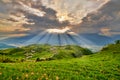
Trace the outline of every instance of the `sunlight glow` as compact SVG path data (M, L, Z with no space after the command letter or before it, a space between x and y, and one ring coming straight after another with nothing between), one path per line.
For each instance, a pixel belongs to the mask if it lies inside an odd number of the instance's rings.
M69 14L64 12L65 13L60 12L62 13L58 13L57 16L58 20L61 22L63 22L69 20L71 23L74 22L71 17L70 17L67 15Z
M46 32L51 33L64 33L70 31L70 28L67 27L63 29L56 29L58 28L52 29L47 29Z

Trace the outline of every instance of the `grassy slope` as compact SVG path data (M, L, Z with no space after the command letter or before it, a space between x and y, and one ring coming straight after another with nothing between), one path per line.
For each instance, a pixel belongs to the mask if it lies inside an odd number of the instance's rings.
M39 62L32 62L14 63L0 63L0 80L11 80L9 79L17 80L15 79L22 80L58 80L59 77L59 80L119 80L120 78L120 44L116 44L118 45L110 45L106 48L105 48L100 52L96 54L86 56L80 57L82 58L69 59L55 60L51 61Z
M19 62L24 59L25 60L31 60L35 61L37 58L46 59L50 58L51 59L57 59L70 58L81 57L83 55L88 55L93 53L89 50L84 48L83 48L79 46L71 45L63 46L59 46L43 45L32 45L28 46L19 48L14 48L2 50L0 50L0 56L1 54L0 58L0 62L6 62L4 61L9 62L7 61L14 62ZM8 59L10 60L7 60Z

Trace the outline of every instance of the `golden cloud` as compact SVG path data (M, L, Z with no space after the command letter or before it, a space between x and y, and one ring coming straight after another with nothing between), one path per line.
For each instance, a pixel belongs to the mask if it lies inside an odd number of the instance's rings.
M101 7L102 6L110 0L93 0L95 1L91 0L73 0L75 1L71 0L68 1L64 0L50 0L52 1L46 0L42 0L43 5L48 6L46 7L51 8L57 11L57 14L56 15L58 19L60 22L67 21L68 21L72 24L78 24L82 22L81 20L85 17L86 17L88 13L95 11Z
M110 34L111 29L109 28L101 28L101 32L102 34L107 36L111 36L111 32Z

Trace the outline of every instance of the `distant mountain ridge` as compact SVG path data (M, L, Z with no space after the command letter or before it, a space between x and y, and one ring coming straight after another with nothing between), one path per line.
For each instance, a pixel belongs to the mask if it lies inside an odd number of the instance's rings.
M90 42L94 43L94 45L100 46L104 46L111 43L114 43L114 41L120 39L120 35L112 36L108 37L110 36L105 36L93 33L91 34L80 34L78 35L84 38L83 41L84 41L84 39ZM37 34L33 34L35 35L30 35L22 37L11 38L5 39L0 41L2 43L6 43L4 45L2 44L1 43L0 48L6 48L13 47L15 46L5 45L6 44L11 44L22 45L20 44L24 45L25 43L26 42L31 40L32 39L33 39L32 42L34 43L35 42L36 44L37 40L32 38L36 37L34 36L37 36ZM62 40L64 40L60 42L59 42L57 38L55 37L51 37L53 38L49 40L48 43L49 44L53 45L57 44L58 45L60 43L65 44L67 42L64 42L65 40L61 39ZM47 39L46 38L40 41L42 42L39 42L44 44ZM74 44L72 40L66 40L68 41L69 41L69 44ZM76 39L76 41L80 42L83 40L80 39ZM73 38L76 38L76 36L73 36ZM29 42L28 45L31 45L29 43L31 42ZM62 36L61 34L60 37ZM70 37L69 35L68 37Z
M15 46L9 45L4 43L0 43L0 49L12 48L15 48Z

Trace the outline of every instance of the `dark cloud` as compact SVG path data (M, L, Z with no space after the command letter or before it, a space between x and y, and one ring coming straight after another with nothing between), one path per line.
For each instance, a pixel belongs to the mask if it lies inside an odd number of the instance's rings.
M114 35L118 33L119 35L120 33L120 0L113 0L111 1L110 1L96 12L91 13L86 16L88 17L83 18L83 22L79 25L76 27L75 26L75 30L79 31L77 32L86 33L99 33L104 35L105 33L100 32L105 28L107 28L106 31L107 29L106 33L107 32L106 34L108 34L108 31L110 35Z
M67 19L64 21L60 22L57 15L59 11L51 7L44 5L43 6L43 1L39 0L33 1L35 0L18 0L20 1L12 0L3 0L3 3L1 0L0 5L0 12L3 12L9 14L9 17L4 21L6 21L10 22L10 24L14 23L14 27L21 26L21 27L16 28L12 28L15 29L13 33L21 32L26 33L34 33L39 32L45 29L54 28L62 28L68 26L72 26L72 31L80 33L96 33L105 34L104 30L102 30L108 28L109 33L119 33L120 28L119 25L120 27L119 21L120 23L120 1L118 0L112 0L110 1L98 10L88 14L87 16L83 18L82 21L82 23L78 24L71 24L71 22L69 20L69 17L67 17L68 19ZM79 3L76 2L79 2L76 0L75 2L77 5L75 3L74 5L72 13L74 10L75 7L75 11L77 7L76 7ZM96 4L103 3L105 0L100 1L96 2L96 0L94 2L98 3ZM78 19L80 16L76 16L77 19L75 19L73 20L76 21L76 20L79 22L78 20L81 20L81 19ZM57 5L59 1L53 0ZM9 13L7 11L9 5L11 9L10 8ZM95 5L90 8L91 10L95 10L91 8L97 5ZM8 6L3 7L5 3ZM75 16L76 15L68 14L71 16ZM68 8L68 4L61 6L67 6ZM87 2L88 6L86 7L90 6ZM83 3L85 2L83 1L82 1ZM72 4L71 2L70 4ZM12 8L11 6L12 4ZM13 26L12 24L11 26ZM71 7L72 9L72 6ZM62 12L62 9L61 10ZM78 12L77 13L78 15Z

